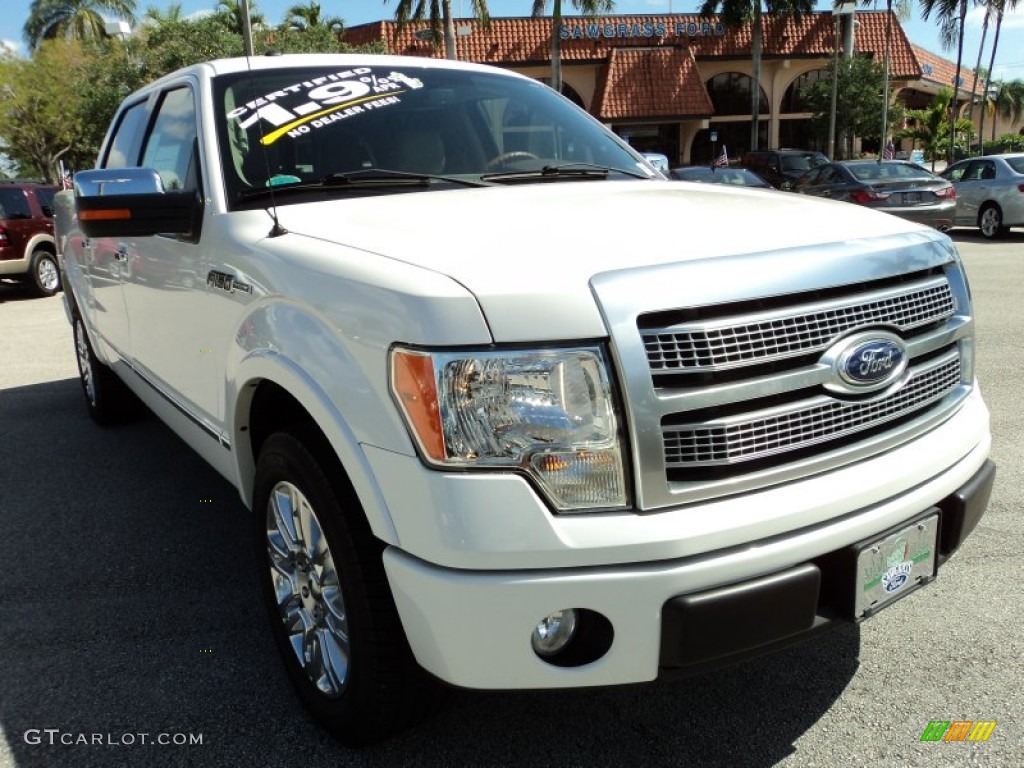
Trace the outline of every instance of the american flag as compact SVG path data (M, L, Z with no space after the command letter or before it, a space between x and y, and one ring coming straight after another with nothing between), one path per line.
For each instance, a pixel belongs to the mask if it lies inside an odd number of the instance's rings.
M720 155L716 158L713 163L715 167L727 167L729 163L726 147L723 143L722 151Z
M883 155L883 159L888 160L894 159L895 155L895 151L894 146L891 140L886 144Z

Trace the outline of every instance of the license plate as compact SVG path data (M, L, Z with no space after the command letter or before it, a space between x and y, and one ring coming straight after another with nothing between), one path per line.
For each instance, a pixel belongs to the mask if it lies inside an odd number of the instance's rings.
M904 204L920 204L922 200L921 193L919 192L913 192L909 193L903 193L903 200Z
M881 539L864 546L857 555L857 580L855 602L855 619L866 618L894 601L908 594L934 578L935 570L938 515L927 516Z

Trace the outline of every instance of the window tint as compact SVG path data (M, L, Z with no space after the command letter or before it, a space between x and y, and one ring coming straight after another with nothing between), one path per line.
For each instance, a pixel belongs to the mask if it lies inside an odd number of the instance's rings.
M37 187L35 190L36 199L44 215L52 219L54 214L53 207L53 202L54 196L57 190L53 187Z
M196 188L195 169L191 167L197 130L195 109L191 88L183 87L169 91L162 97L151 132L147 140L141 163L142 167L155 169L159 174L167 191Z
M968 163L961 163L953 166L941 175L954 183L962 180L968 167Z
M963 181L971 181L983 179L984 164L980 161L972 161L968 166L961 179Z
M140 102L123 112L116 128L103 165L106 168L132 167L138 165L138 152L145 125L146 117L145 102Z
M751 95L753 87L753 79L748 75L738 72L725 72L714 76L705 83L709 95L716 115L749 115L751 111ZM768 104L764 89L760 87L759 102L759 113L768 113Z
M805 171L818 166L825 162L824 157L816 153L805 153L801 154L788 154L781 157L782 168L791 171Z
M23 190L15 188L0 188L0 219L24 219L31 218L31 214L27 199Z

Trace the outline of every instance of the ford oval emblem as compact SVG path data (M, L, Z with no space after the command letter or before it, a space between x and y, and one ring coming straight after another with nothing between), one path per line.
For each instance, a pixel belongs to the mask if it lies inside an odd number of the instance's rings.
M838 362L838 372L841 379L851 386L863 388L877 388L895 379L905 369L907 362L906 349L898 337L888 335L865 339L862 335L844 351Z

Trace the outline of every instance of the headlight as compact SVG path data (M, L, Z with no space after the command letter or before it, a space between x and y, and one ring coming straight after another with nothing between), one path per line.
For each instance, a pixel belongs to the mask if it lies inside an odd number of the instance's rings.
M427 461L439 467L513 468L527 473L534 478L554 507L561 511L621 508L628 504L623 456L604 354L597 346L546 350L427 352L396 347L391 354L391 388L408 426Z

